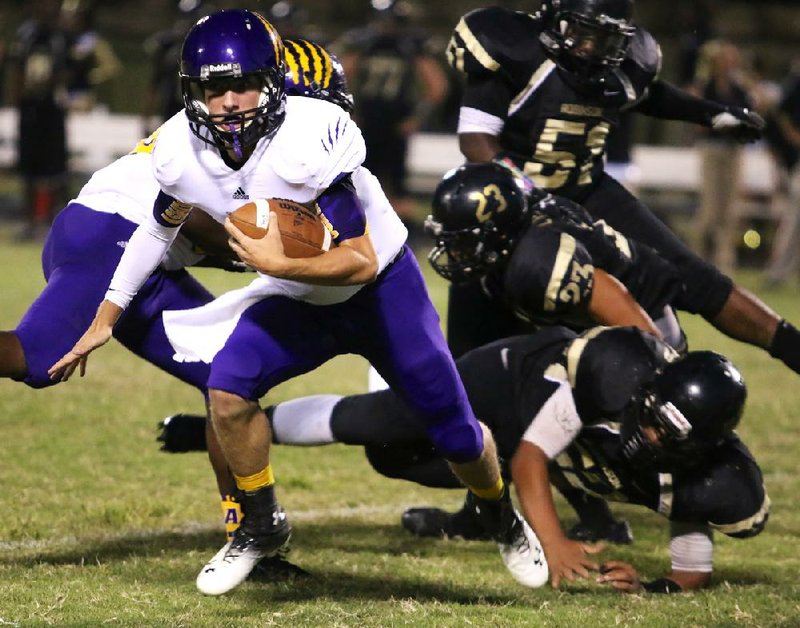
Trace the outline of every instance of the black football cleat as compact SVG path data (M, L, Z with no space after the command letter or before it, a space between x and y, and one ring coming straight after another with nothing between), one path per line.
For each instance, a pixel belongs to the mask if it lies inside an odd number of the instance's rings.
M623 545L632 544L634 540L633 532L629 523L627 520L614 520L604 525L596 525L580 522L574 525L567 533L567 537L573 540L585 542L592 542L606 541L615 544Z
M259 561L250 573L247 580L263 583L270 583L290 581L301 579L309 578L313 575L311 573L289 561L284 556L276 555L277 556L263 558Z
M466 540L488 540L492 537L485 530L473 512L464 508L454 513L450 513L438 508L428 507L409 508L402 514L401 521L402 527L416 536L432 538L458 538Z

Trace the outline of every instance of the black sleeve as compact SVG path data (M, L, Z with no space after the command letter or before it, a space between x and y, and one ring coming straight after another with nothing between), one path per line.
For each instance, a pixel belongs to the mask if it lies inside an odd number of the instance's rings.
M674 486L673 505L670 519L678 521L691 521L708 523L711 528L729 536L740 538L753 536L761 532L765 526L769 515L769 502L760 468L744 444L735 436L730 438L715 451L701 467L674 476Z
M655 337L636 328L628 327L599 327L587 331L569 347L566 354L569 379L573 384L573 394L578 412L585 424L591 424L609 420L616 420L643 384L652 381L655 374L675 353Z
M528 229L511 258L504 279L504 289L515 310L530 320L540 320L553 317L557 319L573 316L586 309L591 298L594 278L594 266L591 257L582 243L569 234L547 226L533 226Z
M711 118L725 110L724 105L700 98L688 93L665 81L655 80L650 86L647 97L629 110L658 118L690 122L705 126L711 126Z
M503 119L507 118L509 106L514 96L511 92L508 82L497 74L486 76L468 76L461 102L461 106L477 109Z

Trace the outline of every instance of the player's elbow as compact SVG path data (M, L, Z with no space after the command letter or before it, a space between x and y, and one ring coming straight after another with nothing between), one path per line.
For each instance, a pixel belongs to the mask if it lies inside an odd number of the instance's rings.
M365 284L372 283L377 279L378 273L378 262L376 257L372 259L366 259L363 266L358 270L354 278L354 283Z

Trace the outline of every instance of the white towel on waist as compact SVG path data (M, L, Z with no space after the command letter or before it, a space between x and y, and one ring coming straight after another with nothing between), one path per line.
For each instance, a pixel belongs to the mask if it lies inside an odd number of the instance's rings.
M363 286L317 286L260 275L246 287L225 293L211 302L201 307L183 310L166 310L162 314L166 335L175 352L173 359L179 362L199 362L210 363L227 341L245 310L262 299L279 295L317 305L327 305L342 302L354 295Z

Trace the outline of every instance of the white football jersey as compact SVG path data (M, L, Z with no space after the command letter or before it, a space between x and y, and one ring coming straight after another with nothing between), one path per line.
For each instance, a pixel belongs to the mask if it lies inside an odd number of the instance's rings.
M260 141L247 161L237 170L230 168L223 160L216 148L205 143L194 135L183 112L176 114L160 128L153 153L154 174L163 191L181 203L200 208L222 224L226 216L245 203L255 199L284 198L303 203L315 200L343 173L354 173L353 181L365 211L370 235L378 255L380 271L395 257L405 241L407 232L389 203L375 177L361 167L365 154L364 142L359 128L342 109L328 102L304 97L288 97L285 120L274 136ZM317 286L294 281L270 278L273 289L292 297L320 304L340 302L355 293L359 286Z
M154 202L160 189L153 175L151 138L145 138L138 143L132 152L116 160L107 166L95 172L73 201L98 212L119 215L139 226L152 215ZM167 252L160 265L167 270L177 270L197 263L203 258L203 254L197 253L192 243L185 237L179 234Z
M159 190L159 186L152 173L151 154L144 152L133 152L116 160L109 165L95 172L73 201L99 212L117 214L138 225L145 221L153 210L153 204Z

